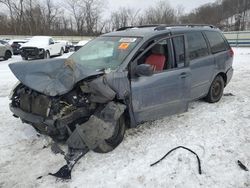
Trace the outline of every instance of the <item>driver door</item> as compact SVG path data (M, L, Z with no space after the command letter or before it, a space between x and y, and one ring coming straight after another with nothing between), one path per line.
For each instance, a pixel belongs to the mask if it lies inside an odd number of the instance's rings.
M177 113L181 113L187 111L190 94L190 83L191 75L189 66L186 60L185 37L183 34L178 36L168 37L159 40L151 45L133 62L135 67L142 63L148 63L147 61L152 55L153 50L155 45L162 45L165 50L163 55L165 56L165 62L163 70L159 69L154 72L152 76L139 76L137 75L131 76L132 106L133 106L134 116L136 123L140 123L145 121L154 120L158 119L167 115L172 115ZM155 61L158 61L156 57Z

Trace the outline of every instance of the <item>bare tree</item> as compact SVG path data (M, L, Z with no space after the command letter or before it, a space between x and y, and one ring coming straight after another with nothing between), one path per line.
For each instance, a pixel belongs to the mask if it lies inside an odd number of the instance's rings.
M104 26L103 27L103 22L101 22L101 15L105 6L105 0L84 0L85 9L86 17L86 28L87 34L96 34L101 27L101 30Z
M150 7L150 8L146 10L144 18L144 23L149 24L167 24L174 23L175 19L175 12L174 10L167 1L159 0L154 7Z
M16 32L15 21L14 17L13 2L14 4L13 0L0 0L0 4L1 4L5 5L8 9L9 10L10 18L11 19L10 22L11 29L15 30L14 31L15 34Z
M122 27L129 26L137 25L138 23L138 18L140 11L139 9L137 10L129 8L121 7L118 10L111 13L111 21L112 27L111 25L111 30L114 30Z
M52 1L53 0L46 0L45 5L46 3L46 8L44 10L44 16L46 19L46 21L47 29L50 30L54 21L55 21L56 17L59 13L59 9L58 6L55 6Z
M76 24L78 34L79 33L83 33L85 21L86 18L85 9L82 3L84 2L81 0L66 0L66 2L68 6L68 10L72 13L74 20Z

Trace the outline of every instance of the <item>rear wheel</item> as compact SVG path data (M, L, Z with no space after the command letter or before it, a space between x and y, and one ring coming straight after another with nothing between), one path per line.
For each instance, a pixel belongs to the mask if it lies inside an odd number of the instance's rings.
M11 58L12 54L10 51L6 51L5 53L4 60L9 60L7 59Z
M209 90L209 92L205 99L206 101L210 103L214 103L218 102L221 98L223 94L225 83L222 77L223 76L217 75L213 82L212 82L211 86Z
M114 133L112 137L108 139L103 141L98 147L94 149L95 152L100 153L107 153L115 149L122 141L123 140L126 128L125 123L124 115L123 115L118 119Z

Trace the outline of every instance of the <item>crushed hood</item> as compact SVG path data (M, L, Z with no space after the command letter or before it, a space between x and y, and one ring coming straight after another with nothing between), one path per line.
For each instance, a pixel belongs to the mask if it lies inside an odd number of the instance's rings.
M103 74L102 72L92 71L94 70L89 70L85 68L80 65L73 62L68 59L51 59L49 60L40 60L25 62L21 62L17 63L9 64L10 69L19 81L28 87L43 94L51 96L55 96L64 94L68 92L73 89L74 85L78 82L88 77Z

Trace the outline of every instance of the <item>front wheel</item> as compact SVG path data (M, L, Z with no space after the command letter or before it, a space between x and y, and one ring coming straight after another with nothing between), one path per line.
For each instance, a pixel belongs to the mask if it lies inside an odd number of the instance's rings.
M9 60L7 59L11 58L12 54L10 51L6 51L5 53L4 60Z
M61 57L64 53L64 49L62 47L59 54Z
M214 103L218 102L221 98L223 94L225 83L222 77L223 76L217 75L213 82L212 83L209 90L208 94L205 98L206 101L210 103Z
M50 54L49 51L46 51L44 54L44 59L49 59L50 58Z
M100 153L107 153L115 149L122 141L123 140L126 128L125 123L124 115L122 115L117 121L116 127L114 133L112 137L108 139L103 141L98 147L94 149L95 152Z

